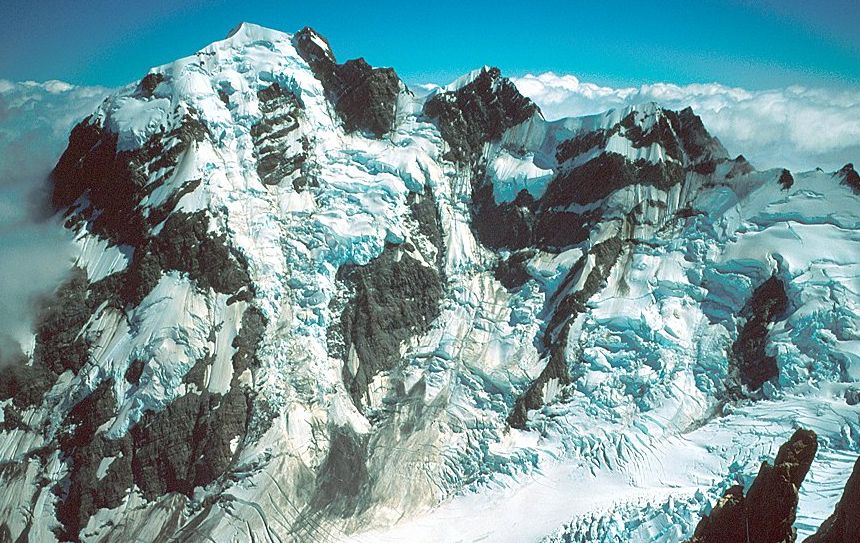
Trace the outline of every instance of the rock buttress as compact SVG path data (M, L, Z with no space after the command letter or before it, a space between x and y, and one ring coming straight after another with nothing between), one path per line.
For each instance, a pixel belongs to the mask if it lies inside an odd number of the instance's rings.
M813 431L800 429L780 448L773 464L764 462L745 497L741 486L731 487L708 515L704 516L697 526L690 543L793 543L797 536L793 527L799 495L799 489L809 470L818 448L817 436Z

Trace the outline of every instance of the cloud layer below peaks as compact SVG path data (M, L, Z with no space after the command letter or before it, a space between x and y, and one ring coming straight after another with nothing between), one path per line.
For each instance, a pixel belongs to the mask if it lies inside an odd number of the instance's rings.
M814 169L835 170L848 162L860 162L860 89L845 90L817 89L796 86L780 89L754 91L717 84L694 84L681 86L669 83L660 83L624 88L614 88L581 81L576 76L547 73L511 78L521 92L539 105L547 119L586 115L624 106L652 101L670 109L680 109L689 106L701 117L707 129L721 140L731 154L742 154L759 169L782 167L800 171Z

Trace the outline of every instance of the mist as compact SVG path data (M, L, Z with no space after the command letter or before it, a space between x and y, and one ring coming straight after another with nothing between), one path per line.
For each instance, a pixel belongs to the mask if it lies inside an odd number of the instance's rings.
M61 219L50 208L49 174L66 145L71 128L95 109L109 91L100 87L76 87L57 81L42 83L16 83L0 80L0 366L19 360L33 349L33 326L39 300L52 293L68 274L73 263L73 246L71 233L63 228Z

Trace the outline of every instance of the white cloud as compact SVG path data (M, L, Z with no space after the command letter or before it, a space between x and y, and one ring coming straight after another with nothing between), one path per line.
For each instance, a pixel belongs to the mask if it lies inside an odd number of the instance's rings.
M591 114L631 104L653 101L672 109L679 109L689 106L701 117L708 130L722 141L731 154L743 154L758 168L786 167L796 170L806 170L820 167L833 171L848 162L860 162L860 90L843 90L815 89L796 86L764 91L753 91L716 84L695 84L682 86L663 83L624 88L612 88L581 81L573 75L559 75L548 72L540 75L529 75L512 79L522 93L536 101L548 119Z
M109 91L100 87L78 87L59 81L16 83L0 79L0 256L0 364L4 354L14 342L26 343L32 315L33 301L56 286L69 268L72 254L69 235L57 218L48 218L46 197L49 191L47 177L66 145L71 127L95 109Z

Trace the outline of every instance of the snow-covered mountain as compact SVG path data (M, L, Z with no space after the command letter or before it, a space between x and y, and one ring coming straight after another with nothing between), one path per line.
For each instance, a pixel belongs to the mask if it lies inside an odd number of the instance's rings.
M111 96L74 130L53 175L53 204L75 236L77 260L69 279L41 306L30 350L1 370L0 541L618 541L647 542L718 541L720 524L774 523L807 537L825 523L818 541L856 541L857 474L839 501L860 449L860 179L851 164L837 172L756 171L743 157L731 158L692 110L671 111L652 103L551 122L495 68L481 68L426 96L415 97L391 69L373 68L361 59L339 63L326 40L309 28L290 35L243 23L225 39L151 73ZM777 490L797 497L798 508L764 517L747 504L777 497Z

